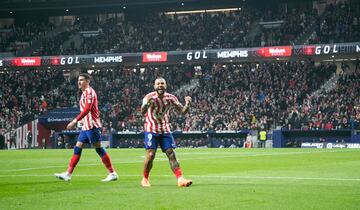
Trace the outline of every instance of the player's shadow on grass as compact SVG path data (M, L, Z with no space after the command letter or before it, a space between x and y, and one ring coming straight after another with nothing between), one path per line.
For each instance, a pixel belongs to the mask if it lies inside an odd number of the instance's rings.
M250 184L240 183L229 183L223 182L225 183L219 182L215 183L197 183L190 186L190 187L199 186L247 186Z
M191 186L187 187L179 187L175 184L160 184L162 183L156 184L151 184L153 185L149 188L156 187L169 187L186 188L194 188L204 186L248 186L251 184L241 183L229 183L223 182L225 183L220 182L214 183L202 183L204 182L199 183L195 182L197 183L193 183Z

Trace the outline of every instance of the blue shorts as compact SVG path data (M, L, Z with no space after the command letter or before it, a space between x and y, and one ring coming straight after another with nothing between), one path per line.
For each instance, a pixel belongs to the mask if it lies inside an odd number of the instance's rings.
M78 137L78 141L84 143L92 143L92 144L102 140L101 136L101 132L100 129L102 128L97 128L95 127L90 130L82 130L79 135Z
M163 152L168 149L171 148L173 149L176 148L175 142L173 137L171 133L165 134L159 134L148 132L144 132L145 138L144 142L146 151L147 150L149 149L153 149L156 150L159 144Z

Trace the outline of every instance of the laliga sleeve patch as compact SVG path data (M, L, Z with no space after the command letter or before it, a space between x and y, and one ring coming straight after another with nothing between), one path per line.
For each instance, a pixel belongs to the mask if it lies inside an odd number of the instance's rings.
M88 103L92 103L92 100L93 98L91 94L89 94L86 96L87 102Z

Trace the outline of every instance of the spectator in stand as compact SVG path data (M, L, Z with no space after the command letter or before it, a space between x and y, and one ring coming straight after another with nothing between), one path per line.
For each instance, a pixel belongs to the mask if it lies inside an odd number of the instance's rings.
M317 22L316 36L313 39L309 40L309 43L333 43L352 42L356 42L360 40L360 5L359 1L352 0L348 1L340 1L336 4L329 4L324 12L324 20L321 22Z
M194 70L194 66L180 65L165 67L154 67L102 69L92 73L100 102L99 107L102 113L104 126L108 132L119 131L143 131L142 121L139 109L141 103L137 98L142 96L152 88L148 85L155 77L162 76L169 80L169 91L181 89L176 95L180 97L191 95L196 105L186 117L172 116L173 120L172 129L190 131L196 130L209 131L255 129L269 129L279 126L287 127L293 129L331 129L354 128L359 127L360 110L355 108L359 103L359 69L347 71L341 76L335 89L330 91L311 96L335 71L336 67L331 63L324 63L317 66L311 61L301 62L275 62L232 64L203 64L201 70ZM77 97L66 94L76 90L76 83L69 78L65 79L62 71L55 70L49 71L33 71L4 72L0 77L2 85L0 89L0 118L1 126L8 130L12 127L16 127L32 120L46 110L62 107L73 107L77 102ZM199 81L199 86L186 90L193 78ZM47 106L42 106L43 101L47 101ZM111 79L112 84L108 83Z

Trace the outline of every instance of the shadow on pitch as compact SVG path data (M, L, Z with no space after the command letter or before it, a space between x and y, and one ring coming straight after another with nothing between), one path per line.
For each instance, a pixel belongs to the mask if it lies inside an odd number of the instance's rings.
M186 187L178 187L175 182L175 184L167 184L169 183L163 184L160 183L152 184L150 188L147 189L155 188L174 188L185 189L190 188L194 188L206 186L206 187L209 186L251 186L249 185L253 186L253 185L245 183L233 183L223 182L225 183L219 182L215 183L213 182L209 183L201 182L200 183L196 182L191 185L192 186ZM144 188L146 189L148 188Z

